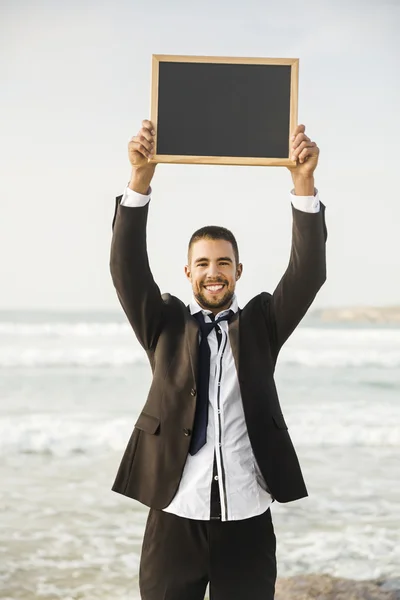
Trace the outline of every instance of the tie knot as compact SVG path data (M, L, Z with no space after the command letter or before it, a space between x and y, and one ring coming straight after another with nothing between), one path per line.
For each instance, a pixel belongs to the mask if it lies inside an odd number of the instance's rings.
M229 310L229 312L215 320L215 316L212 313L208 315L211 319L211 322L205 322L204 314L201 311L193 315L199 323L201 330L203 336L208 337L209 333L218 326L221 321L229 321L234 314L233 310Z

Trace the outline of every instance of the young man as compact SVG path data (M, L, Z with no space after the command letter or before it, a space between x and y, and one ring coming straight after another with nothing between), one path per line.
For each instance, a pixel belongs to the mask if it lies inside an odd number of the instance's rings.
M275 538L270 511L272 501L289 502L308 495L280 406L273 375L279 350L305 314L326 278L325 255L326 231L323 206L314 187L314 172L318 162L319 148L306 136L304 125L298 126L292 137L294 166L291 170L294 187L291 197L293 214L292 250L288 267L273 294L262 292L240 310L235 295L235 286L242 273L236 241L231 232L221 227L206 227L194 233L190 241L185 272L192 286L193 298L188 307L172 294L161 295L149 268L146 245L146 227L154 165L148 162L154 148L154 130L151 122L143 121L141 131L129 142L129 157L132 167L131 181L123 196L117 197L111 254L111 274L119 299L139 341L147 353L153 372L153 379L147 400L137 421L112 489L150 507L142 548L139 582L142 600L203 600L208 581L212 600L273 600L276 579Z

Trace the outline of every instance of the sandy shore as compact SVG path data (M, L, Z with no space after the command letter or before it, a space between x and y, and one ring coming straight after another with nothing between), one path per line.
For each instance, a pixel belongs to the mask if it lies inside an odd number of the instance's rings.
M328 575L301 575L283 579L278 579L276 589L275 600L386 600L400 600L400 578L383 581L357 581L346 579L332 577Z
M278 578L276 586L275 600L400 600L400 577L384 580L359 581L341 578L336 578L329 575L318 574L298 575L287 578ZM116 600L139 600L140 597L138 587L128 589L120 594L113 592L109 594L106 589L97 589L92 581L87 583L87 588L93 588L84 593L80 590L74 590L74 585L71 586L67 596L61 596L66 600L79 600L83 598L90 600L97 600L112 597ZM9 595L5 594L0 597L6 600L37 600L39 596L31 594L21 586L20 593ZM60 594L53 594L43 593L39 595L51 599L61 598ZM206 595L205 600L209 600L210 596Z
M288 578L278 578L276 586L275 600L400 600L400 577L386 581L382 580L360 581L332 577L329 575L298 575ZM207 596L205 600L209 600Z

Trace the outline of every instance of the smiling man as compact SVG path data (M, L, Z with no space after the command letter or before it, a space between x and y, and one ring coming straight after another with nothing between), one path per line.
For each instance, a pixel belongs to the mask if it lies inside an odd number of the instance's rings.
M147 399L133 430L112 489L150 507L142 548L139 581L142 600L202 600L209 582L211 600L273 600L276 580L276 543L270 509L272 501L289 502L308 495L299 464L280 405L274 381L274 370L279 351L305 314L326 278L325 252L326 232L323 206L314 187L314 172L318 162L319 148L306 136L304 125L299 125L293 135L292 158L297 162L290 168L294 186L291 196L293 219L291 252L288 267L273 293L261 292L240 310L234 291L243 269L234 235L224 227L208 226L197 230L190 239L185 273L191 284L193 296L189 306L170 294L162 295L151 274L147 255L146 226L155 164L149 162L154 149L154 129L151 122L143 121L142 128L127 146L133 173L129 185L116 202L110 265L113 282L123 308L151 364L153 379Z
M199 306L208 309L214 313L228 309L232 302L235 292L236 281L240 278L242 271L242 266L239 262L239 255L236 240L230 231L222 227L208 226L196 231L190 239L188 253L188 263L185 267L185 273L192 285L193 295Z

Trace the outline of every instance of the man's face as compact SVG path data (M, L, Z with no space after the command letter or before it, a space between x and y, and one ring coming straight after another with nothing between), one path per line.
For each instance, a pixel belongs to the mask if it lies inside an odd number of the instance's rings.
M192 244L189 256L189 263L185 268L185 274L191 282L193 293L199 305L204 309L210 310L215 314L228 308L231 304L235 290L236 282L240 277L242 272L242 264L236 265L235 257L231 243L225 240L201 239Z

